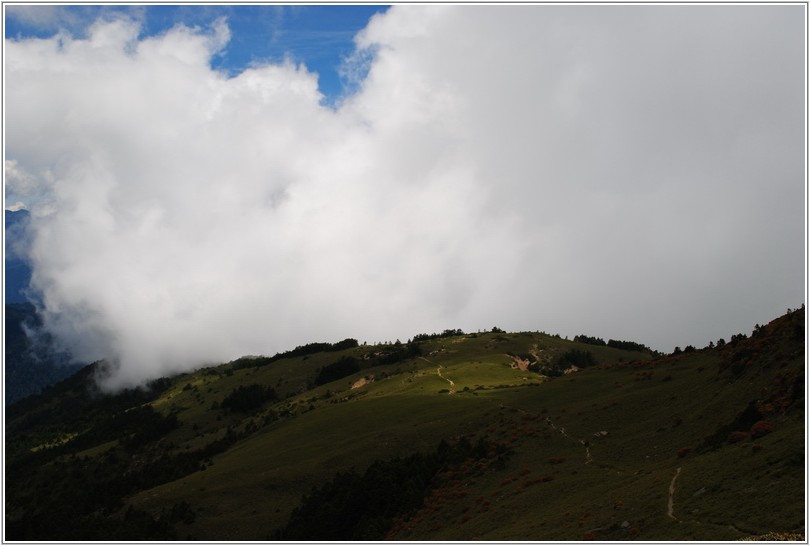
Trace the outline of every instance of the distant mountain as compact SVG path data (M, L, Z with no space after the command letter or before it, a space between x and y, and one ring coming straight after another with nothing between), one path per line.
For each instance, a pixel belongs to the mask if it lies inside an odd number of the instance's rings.
M466 334L459 330L416 336L407 343L360 345L351 339L335 344L311 344L271 357L251 357L152 382L147 388L100 395L92 379L103 362L86 367L71 377L6 409L5 539L16 541L351 541L657 541L804 540L805 522L805 307L800 308L742 335L662 356L627 341L615 346L587 336L572 342L540 332Z
M46 336L39 336L36 343L27 337L23 324L33 331L42 326L27 295L31 278L31 269L25 255L25 246L27 242L27 230L30 220L30 213L25 209L13 211L4 210L5 246L4 250L5 270L5 339L4 372L5 403L8 405L29 395L39 393L41 389L65 378L74 373L80 366L70 364L66 355L56 353Z
M6 406L32 394L37 394L44 388L72 375L82 366L71 363L67 355L55 351L47 335L40 335L35 342L26 335L25 327L35 330L42 326L33 305L29 303L13 303L5 305L5 354L4 362L5 370L4 381Z
M30 219L30 213L25 209L14 211L4 210L5 222L5 303L20 303L28 301L24 293L30 284L31 276L31 270L27 261L21 252L20 246L25 244L26 237L25 233Z

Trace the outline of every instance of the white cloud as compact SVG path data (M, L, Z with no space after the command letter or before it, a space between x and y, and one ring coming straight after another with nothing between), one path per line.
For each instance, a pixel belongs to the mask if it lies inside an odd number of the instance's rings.
M136 22L100 20L84 39L6 41L7 193L35 182L48 192L35 214L34 283L43 291L48 328L80 359L113 358L121 365L107 381L108 386L135 384L149 377L248 354L272 353L315 340L386 340L449 327L535 329L634 339L662 349L729 336L798 304L803 296L803 26L794 6L637 7L577 6L396 6L377 16L356 39L361 48L376 51L360 90L336 111L320 106L316 75L291 63L257 66L229 79L208 65L230 36L224 20L205 30L178 26L163 35L139 40Z
M17 197L21 197L34 195L41 189L41 185L34 176L27 172L19 166L17 160L5 160L4 165L4 179L7 192Z

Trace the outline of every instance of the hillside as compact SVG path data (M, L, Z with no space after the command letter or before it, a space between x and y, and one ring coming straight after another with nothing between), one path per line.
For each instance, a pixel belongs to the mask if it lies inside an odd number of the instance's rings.
M576 342L537 332L466 334L452 330L398 344L367 346L351 341L307 345L274 357L248 358L151 383L149 388L105 396L93 390L93 377L105 364L96 363L70 378L6 409L6 540L667 540L731 540L777 533L786 538L804 534L804 307L730 341L662 356L630 343L627 351L583 336Z

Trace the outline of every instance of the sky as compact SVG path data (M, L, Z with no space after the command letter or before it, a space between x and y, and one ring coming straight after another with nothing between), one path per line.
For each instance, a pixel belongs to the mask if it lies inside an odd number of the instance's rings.
M139 6L109 4L105 5L12 5L7 8L5 20L5 35L6 39L48 38L61 31L76 37L87 38L89 29L97 19L127 17L139 23L139 37L155 36L166 32L177 25L205 28L221 18L226 18L230 34L227 46L216 52L209 61L212 68L233 76L256 64L280 63L288 59L294 63L305 63L309 70L318 74L318 83L326 105L334 106L343 96L356 90L357 79L365 74L355 74L357 63L353 67L350 58L355 49L353 38L368 22L372 14L386 12L388 5L361 5L220 5L162 4Z
M391 341L450 328L534 331L638 341L662 352L745 333L803 303L805 295L805 5L595 5L193 6L5 6L4 56L5 207L22 204L32 212L29 254L45 326L79 361L106 359L114 364L101 385L113 389L249 354L273 354L312 341Z

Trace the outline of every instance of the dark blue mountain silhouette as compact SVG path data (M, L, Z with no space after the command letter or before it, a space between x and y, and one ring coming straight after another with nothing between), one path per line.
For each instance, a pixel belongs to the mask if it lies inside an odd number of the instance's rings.
M33 304L27 303L11 303L5 305L5 404L8 405L29 395L38 394L42 389L74 374L83 364L72 363L69 355L56 349L48 335L40 330L41 323ZM27 332L37 332L32 339Z
M75 373L83 365L71 363L70 356L56 349L49 335L41 330L42 324L33 302L35 298L29 290L31 275L31 268L26 257L26 249L28 242L27 230L31 220L29 212L25 210L13 211L5 210L4 258L5 262L5 352L4 356L5 398L6 405L30 395Z
M29 301L25 294L31 279L31 269L24 254L24 249L27 243L26 231L30 220L30 213L26 210L11 211L5 210L5 279L5 303L23 303Z

